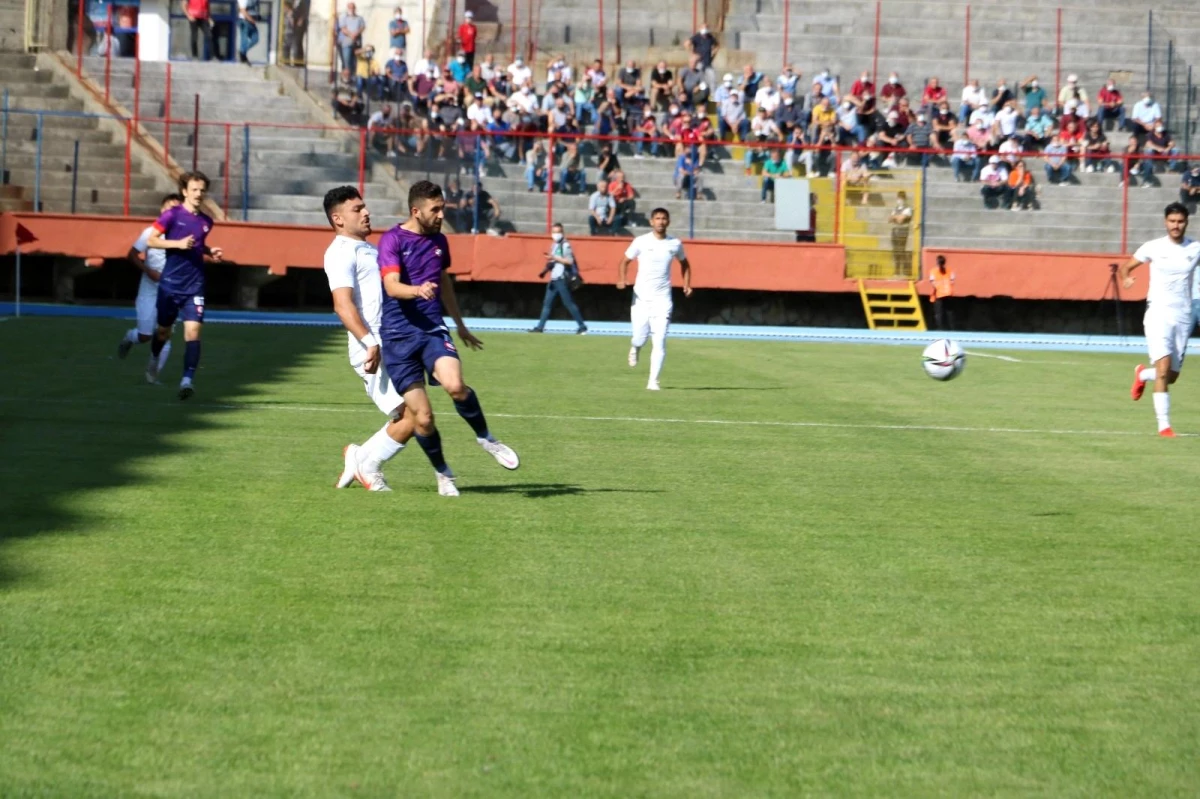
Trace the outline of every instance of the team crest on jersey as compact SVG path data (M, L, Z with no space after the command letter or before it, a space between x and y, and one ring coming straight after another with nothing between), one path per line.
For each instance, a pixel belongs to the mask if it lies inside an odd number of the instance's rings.
M447 339L444 343L446 349L452 352L457 352L455 345L451 341Z
M438 258L442 256L442 251L440 248L436 248L438 249L435 249L435 254Z

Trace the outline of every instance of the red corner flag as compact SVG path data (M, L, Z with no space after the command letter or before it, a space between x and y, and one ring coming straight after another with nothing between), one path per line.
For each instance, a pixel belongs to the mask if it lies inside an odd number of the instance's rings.
M24 226L18 223L16 226L15 237L16 235L16 242L18 246L34 242L38 240L36 236Z

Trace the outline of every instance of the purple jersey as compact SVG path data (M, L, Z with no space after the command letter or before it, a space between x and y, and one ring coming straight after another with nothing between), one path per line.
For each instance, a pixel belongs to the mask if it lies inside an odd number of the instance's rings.
M166 240L181 240L190 235L194 237L193 247L187 250L175 249L165 250L166 260L159 285L161 289L170 294L203 296L205 289L205 278L204 255L206 251L206 238L214 224L212 219L202 212L192 213L180 205L166 210L156 221L152 227Z
M451 262L448 240L440 233L429 236L411 232L397 225L384 233L380 241L378 261L382 278L390 274L399 274L402 283L417 287L426 282L440 283L442 272L450 268ZM417 332L427 332L445 329L439 291L432 300L415 299L402 301L385 295L381 318L381 337L387 339L401 338Z

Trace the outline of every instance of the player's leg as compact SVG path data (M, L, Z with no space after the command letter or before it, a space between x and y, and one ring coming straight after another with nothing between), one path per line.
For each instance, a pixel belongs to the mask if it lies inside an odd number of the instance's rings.
M183 303L160 288L156 298L156 328L154 336L151 342L151 362L147 365L146 380L152 384L157 384L161 369L161 365L165 363L165 355L169 353L169 347L174 324L179 315Z
M392 384L403 397L407 415L414 426L413 436L435 470L437 477L439 494L446 496L458 496L453 473L445 460L440 434L435 425L434 415L425 387L425 366L421 356L425 341L418 336L397 340L383 340L382 345L383 365Z
M630 367L635 367L638 362L638 355L641 347L644 346L651 333L648 305L635 301L631 308L631 316L632 332L631 347L628 357L628 363Z
M344 469L335 486L339 488L347 487L356 480L370 491L390 491L382 471L382 465L402 451L414 432L413 416L406 412L403 399L395 389L382 366L373 374L367 373L362 364L365 352L351 363L356 372L363 381L367 394L381 411L389 417L389 421L361 445L351 443L343 450Z
M468 424L475 433L477 442L486 451L504 468L514 470L520 466L519 457L511 448L496 439L489 431L486 419L476 392L463 381L461 363L456 354L442 353L433 361L430 370L437 382L444 388L451 398L458 413Z
M185 347L183 375L179 387L179 399L186 400L194 394L193 380L200 361L201 351L201 338L202 322L195 318L189 318L185 311L184 326L184 333Z
M1186 345L1186 338L1181 348L1178 341L1180 327L1190 331L1190 325L1173 324L1171 320L1163 319L1147 314L1144 323L1145 332L1149 354L1153 365L1153 377L1154 383L1153 404L1160 435L1173 436L1169 416L1170 407L1169 386L1178 375L1181 368ZM1139 377L1149 378L1148 370L1143 370Z
M666 350L666 340L669 323L670 310L662 309L653 314L650 319L652 350L650 360L650 373L647 388L651 390L659 390L659 377L665 360Z

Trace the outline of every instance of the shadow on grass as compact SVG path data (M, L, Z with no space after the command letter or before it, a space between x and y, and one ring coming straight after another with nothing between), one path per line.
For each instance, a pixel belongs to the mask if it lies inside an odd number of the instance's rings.
M519 494L529 498L541 498L606 493L664 493L657 489L589 488L572 484L552 483L554 484L524 484L465 486L461 489L463 493L498 494Z
M164 386L147 386L141 374L149 353L148 345L138 345L124 362L115 358L116 345L130 323L120 319L24 318L0 325L0 508L0 590L24 576L5 554L7 542L41 535L100 534L112 529L113 520L80 510L80 494L155 482L144 473L147 462L184 450L180 435L223 427L222 418L263 385L287 381L289 372L344 347L344 338L333 329L208 324L204 332L205 348L194 401L181 403L174 392L182 370L182 343L178 341L163 376Z

